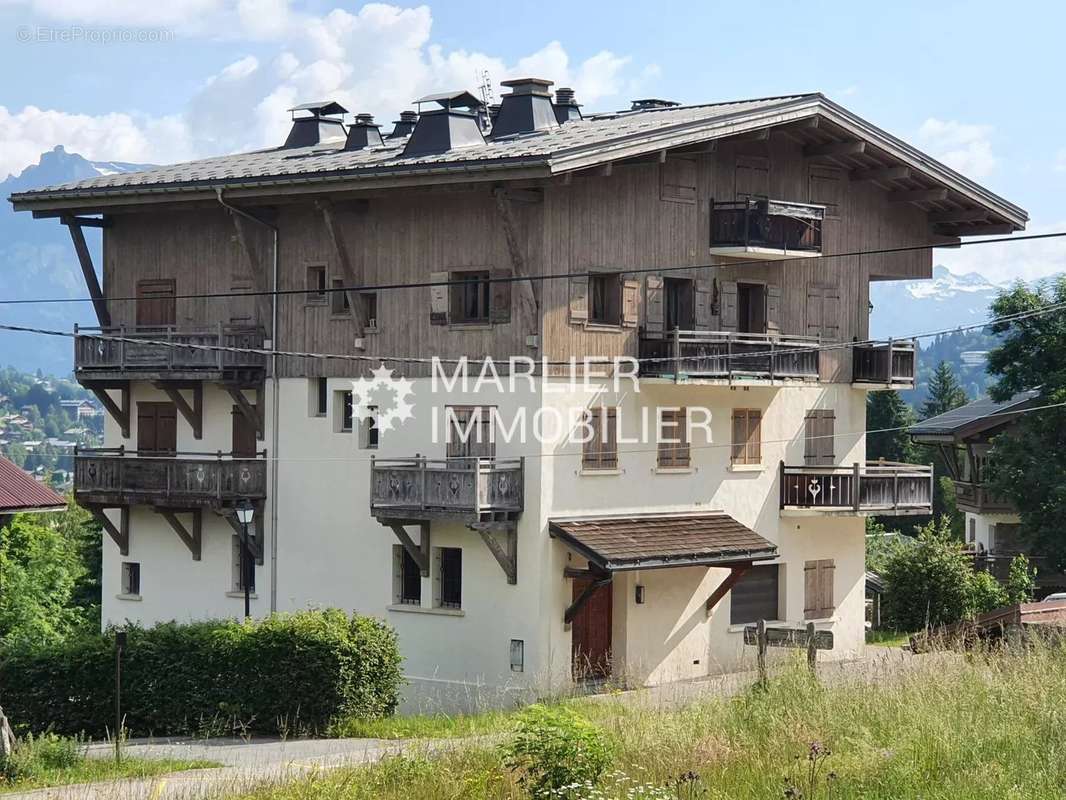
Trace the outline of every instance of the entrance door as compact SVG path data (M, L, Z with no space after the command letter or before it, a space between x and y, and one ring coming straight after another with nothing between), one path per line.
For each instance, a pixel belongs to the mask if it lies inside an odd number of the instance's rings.
M175 295L175 281L171 279L140 280L137 285L136 316L136 324L138 328L157 328L175 325L176 318Z
M760 284L749 284L739 283L737 287L738 323L738 332L760 334L766 332L766 294L765 287Z
M597 589L575 616L572 623L572 646L573 676L576 681L609 677L611 673L611 644L613 583L608 583ZM577 599L593 581L589 578L575 578L573 582L573 600Z
M664 278L665 300L665 325L667 332L675 329L686 330L693 330L695 326L694 315L694 283L691 279L669 278Z

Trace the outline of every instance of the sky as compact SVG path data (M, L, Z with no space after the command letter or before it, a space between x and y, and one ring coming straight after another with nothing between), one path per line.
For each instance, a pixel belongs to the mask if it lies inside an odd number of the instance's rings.
M494 2L443 0L426 4L277 0L0 0L0 178L36 162L42 152L60 144L91 159L165 163L280 144L289 128L288 106L311 100L336 99L353 112L371 112L386 126L417 97L433 91L477 87L486 71L499 94L498 81L523 76L543 77L573 88L587 112L626 108L631 98L652 96L693 103L819 91L1029 211L1031 232L1066 230L1066 54L1061 37L1066 10L1064 3L918 2L873 3L763 2ZM937 251L936 260L957 272L976 271L997 282L1038 278L1066 270L1066 239Z

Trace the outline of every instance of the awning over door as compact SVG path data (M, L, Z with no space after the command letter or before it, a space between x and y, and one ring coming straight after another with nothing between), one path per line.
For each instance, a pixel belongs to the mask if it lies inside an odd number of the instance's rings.
M691 566L725 566L777 558L777 546L725 513L701 514L674 514L634 515L614 518L592 517L552 520L548 523L550 533L603 572Z

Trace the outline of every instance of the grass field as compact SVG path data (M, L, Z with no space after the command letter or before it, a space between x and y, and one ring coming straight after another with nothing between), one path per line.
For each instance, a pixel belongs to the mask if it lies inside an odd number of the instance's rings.
M732 699L709 699L679 711L649 710L618 699L572 705L608 734L615 746L612 772L596 789L571 793L572 800L664 798L782 798L791 782L807 798L884 798L1032 800L1066 796L1066 650L1037 648L1022 655L984 654L924 658L927 665L878 682L858 681L824 688L798 667L776 674L765 689L754 689ZM370 767L334 770L242 796L248 800L511 800L526 796L504 765L498 745L473 745L437 753L392 758ZM472 732L507 729L510 723L503 715L454 723L408 721L405 730L437 736L452 723ZM809 782L811 763L818 764L818 779ZM693 776L677 787L677 778L690 772Z

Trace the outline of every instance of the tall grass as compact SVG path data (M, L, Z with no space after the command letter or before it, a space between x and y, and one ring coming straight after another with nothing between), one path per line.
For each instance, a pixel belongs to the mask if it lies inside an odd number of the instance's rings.
M625 797L634 783L660 787L691 771L700 779L701 798L779 798L785 796L786 779L803 771L812 743L831 753L823 759L824 771L833 771L832 798L1041 799L1066 796L1066 648L1036 646L1023 653L934 654L923 658L924 666L891 675L873 674L826 688L797 666L775 674L766 688L753 689L731 699L709 698L682 710L659 710L621 698L581 703L581 712L614 737L618 755L614 767L633 781L601 786L596 797ZM294 800L298 798L410 800L523 798L514 777L504 768L497 746L452 747L433 756L410 755L363 768L339 770L253 793L254 800ZM824 785L814 796L828 796Z

